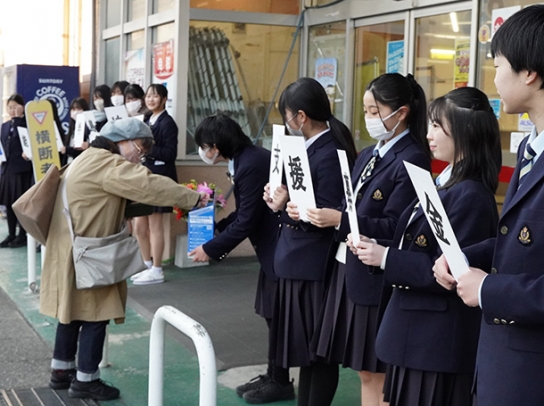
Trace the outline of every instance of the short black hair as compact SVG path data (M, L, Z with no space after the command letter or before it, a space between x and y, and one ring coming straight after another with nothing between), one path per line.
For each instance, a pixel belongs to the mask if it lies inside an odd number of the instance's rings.
M410 130L410 135L426 154L430 157L430 150L426 139L427 129L427 110L426 99L424 91L411 74L406 76L396 73L386 73L372 80L367 86L366 91L370 92L378 102L389 107L394 111L398 110L401 106L409 106L409 110L407 118L407 123Z
M129 84L124 91L124 97L126 102L126 96L130 96L137 99L144 100L145 95L144 91L140 85L136 84Z
M447 188L465 179L478 179L494 194L498 186L498 175L501 168L502 157L500 141L500 133L498 121L486 95L481 91L472 87L463 87L451 91L445 95L434 100L429 107L429 119L442 127L445 133L453 139L455 152L451 178L442 187Z
M124 80L120 81L118 81L114 82L111 88L111 92L113 95L113 92L117 89L119 89L123 95L125 91L125 89L129 86L129 82Z
M15 102L20 105L24 107L25 105L24 98L19 94L16 93L12 95L7 99L6 105L10 102Z
M97 86L94 90L93 95L98 97L104 100L104 107L112 107L113 105L111 99L111 91L110 87L104 84Z
M301 110L311 119L320 122L328 122L333 136L340 148L346 151L349 162L353 164L357 155L355 145L350 131L345 124L333 116L329 99L325 90L321 84L315 79L307 77L302 77L287 86L282 93L279 100L279 111L285 123L286 110L296 113Z
M164 85L160 84L152 84L147 88L146 95L151 90L158 95L164 100L167 100L168 96L168 91L166 87Z
M215 146L220 152L221 156L228 159L234 158L238 152L246 146L252 144L251 140L243 131L238 123L223 113L219 113L207 117L197 126L194 137L197 145L202 148Z
M502 56L509 62L514 72L518 73L524 70L531 72L536 72L543 81L540 88L544 88L544 58L543 54L544 46L544 5L540 4L536 4L524 8L508 18L494 34L491 45L491 52L493 57Z
M83 98L81 97L80 97L73 99L70 104L69 109L70 110L75 109L73 108L78 108L84 111L88 111L89 109L89 105L87 101Z

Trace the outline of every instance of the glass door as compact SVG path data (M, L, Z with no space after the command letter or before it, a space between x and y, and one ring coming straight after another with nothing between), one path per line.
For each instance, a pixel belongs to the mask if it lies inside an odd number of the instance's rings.
M425 91L428 102L445 94L455 88L467 86L469 82L469 72L471 49L470 35L471 31L471 3L462 3L451 6L443 6L430 9L413 11L413 37L414 53L413 74Z
M375 140L371 139L367 132L364 120L363 97L366 88L370 81L382 74L396 72L404 75L406 70L405 53L405 39L407 31L406 24L408 13L400 13L392 15L365 19L355 22L355 53L353 111L352 131L358 152L365 147L374 144Z

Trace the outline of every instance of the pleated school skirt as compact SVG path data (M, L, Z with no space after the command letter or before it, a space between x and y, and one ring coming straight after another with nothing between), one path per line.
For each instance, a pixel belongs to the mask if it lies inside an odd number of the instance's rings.
M274 306L276 297L277 287L278 283L277 280L272 280L260 269L256 292L255 305L255 312L262 317L266 319L272 319L274 312Z
M11 207L14 202L32 186L34 182L33 178L33 174L31 171L19 173L11 173L10 171L6 171L0 178L0 204Z
M339 364L357 371L380 372L386 372L386 364L377 358L375 349L378 324L378 307L357 305L350 300L347 294L345 283L345 264L336 262L320 315L319 321L311 345L311 350L317 360Z
M271 330L269 359L276 359L276 365L284 368L309 366L312 360L310 353L310 345L323 300L324 290L322 281L294 280L279 278Z
M462 374L416 370L397 366L388 365L386 375L384 386L384 400L392 406L472 406L473 402L472 388L473 384L474 374Z

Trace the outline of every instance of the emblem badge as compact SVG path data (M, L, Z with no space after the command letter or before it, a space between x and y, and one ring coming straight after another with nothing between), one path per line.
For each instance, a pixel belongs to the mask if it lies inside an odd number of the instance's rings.
M532 242L530 232L526 225L521 230L519 235L518 238L518 239L522 244L527 245L531 243Z
M383 200L383 196L382 192L378 189L376 189L373 194L371 198L377 201Z
M414 242L417 245L422 248L427 247L427 242L426 238L423 234L419 236L418 236Z

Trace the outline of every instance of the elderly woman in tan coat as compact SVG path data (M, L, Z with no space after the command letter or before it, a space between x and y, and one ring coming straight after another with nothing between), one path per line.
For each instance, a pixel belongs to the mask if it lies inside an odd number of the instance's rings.
M69 389L69 396L79 398L88 397L99 400L116 399L120 390L99 380L99 364L101 360L106 328L110 318L121 324L124 320L127 295L126 281L102 288L81 290L76 289L74 266L72 256L72 242L66 218L63 214L62 188L58 189L49 235L41 283L40 312L59 319L52 362L52 372L49 386L55 389ZM102 237L118 233L122 226L127 199L151 205L177 206L186 210L206 204L209 198L207 194L194 192L166 177L154 175L145 167L139 164L152 145L153 137L149 127L137 119L130 118L106 124L90 147L71 163L70 175L66 182L67 197L75 235L90 237ZM79 348L76 373L75 359L79 339Z

